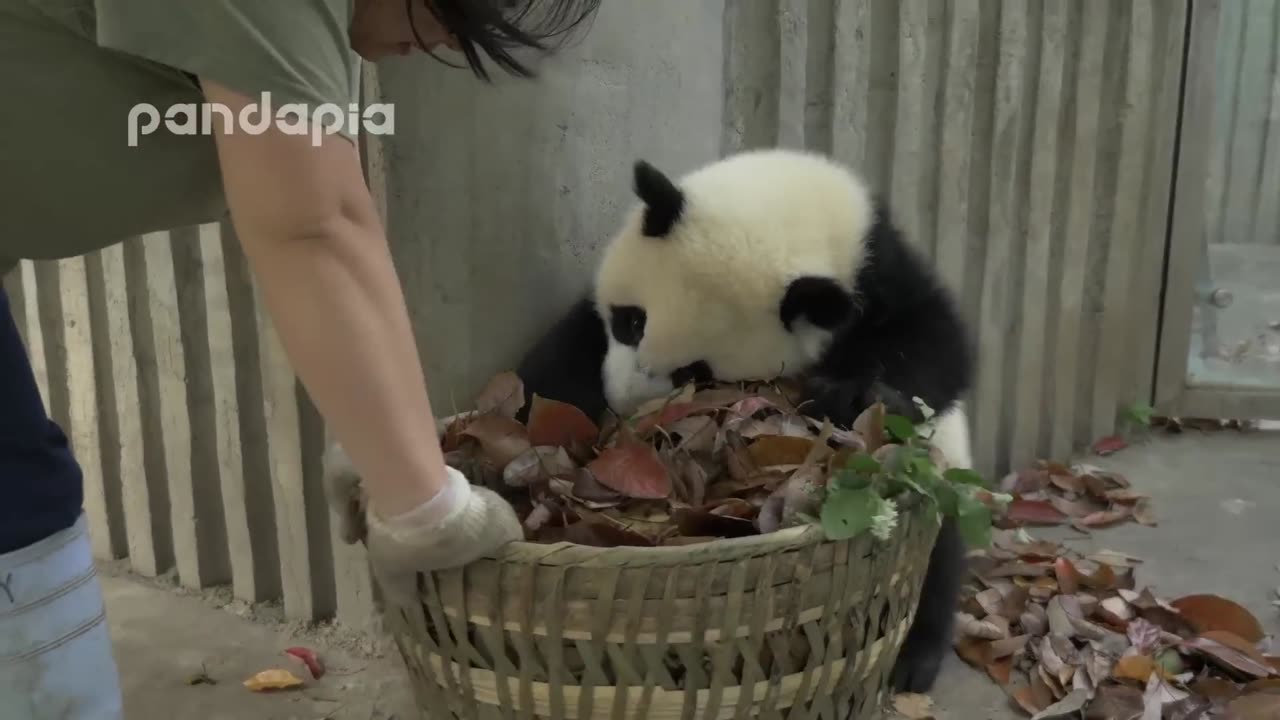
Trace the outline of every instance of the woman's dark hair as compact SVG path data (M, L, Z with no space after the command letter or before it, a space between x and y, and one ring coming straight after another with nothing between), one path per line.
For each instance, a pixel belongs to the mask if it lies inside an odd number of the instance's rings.
M421 1L442 27L454 36L472 72L482 80L489 81L490 77L481 59L480 51L509 73L522 77L534 77L534 71L513 57L509 49L525 47L545 51L552 49L549 40L563 36L593 15L601 0L405 0L411 26L420 46L429 52L413 23L415 2Z

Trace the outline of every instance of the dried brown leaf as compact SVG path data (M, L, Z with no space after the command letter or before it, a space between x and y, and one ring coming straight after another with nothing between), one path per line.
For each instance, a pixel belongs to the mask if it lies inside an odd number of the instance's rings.
M1052 485L1068 493L1083 494L1086 490L1084 482L1073 474L1056 472L1050 469L1049 480Z
M1123 505L1116 505L1110 509L1093 512L1081 518L1080 523L1089 528L1095 528L1108 527L1117 524L1126 520L1131 516L1132 512L1130 507Z
M1113 668L1112 675L1118 680L1127 680L1136 682L1145 686L1152 673L1156 670L1156 664L1151 657L1144 655L1129 655L1119 659Z
M510 487L526 487L534 483L556 477L572 478L579 468L561 446L535 446L527 449L508 463L503 470L503 480Z
M1042 607L1038 605L1028 605L1028 610L1019 616L1019 623L1025 632L1033 636L1040 636L1048 631L1048 622L1047 617Z
M963 636L989 640L997 640L1007 636L1007 628L1002 628L989 620L980 620L967 613L959 612L956 615L957 630Z
M497 467L503 468L530 448L532 444L523 425L511 418L501 415L491 413L477 416L470 420L461 431L462 435L472 438L479 442L482 455Z
M1074 564L1068 559L1064 557L1059 557L1054 563L1055 576L1057 580L1060 591L1067 594L1074 594L1079 590L1080 584L1080 575Z
M978 669L985 670L986 665L990 662L990 641L981 638L970 636L961 636L955 643L956 654L968 664Z
M990 643L989 649L989 653L991 660L998 660L1022 652L1032 637L1028 634L1021 635L995 640Z
M1009 587L1004 593L1002 603L998 613L1004 617L1009 618L1014 618L1019 616L1024 612L1030 597L1029 593L1025 588L1021 588L1011 583Z
M1234 601L1212 594L1197 594L1182 597L1174 600L1169 603L1187 622L1195 632L1203 633L1212 630L1223 630L1234 634L1250 643L1257 643L1263 638L1264 634L1260 623L1252 613Z
M1185 651L1195 651L1215 661L1218 666L1250 678L1265 678L1275 674L1275 670L1266 663L1260 663L1247 654L1211 638L1199 636L1182 641L1179 647Z
M975 600L982 610L984 615L996 615L1000 614L1004 599L1002 593L997 588L989 588L980 592L975 595Z
M1097 688L1096 694L1086 710L1085 720L1139 720L1142 716L1144 708L1143 691L1124 685L1104 685Z
M475 408L480 413L493 413L514 419L517 413L526 401L524 385L521 379L515 372L509 371L497 374L490 379L475 398Z
M1020 686L1011 693L1012 697L1021 708L1029 715L1033 715L1051 703L1051 697L1049 702L1040 703L1033 688L1029 686Z
M572 452L581 447L590 447L599 439L600 427L578 408L570 404L542 397L535 393L531 404L528 419L528 439L534 445L545 445L562 446Z
M1115 567L1128 568L1132 567L1143 562L1140 558L1109 550L1103 550L1087 556L1087 559L1096 563L1108 565Z
M1072 619L1064 604L1064 598L1068 596L1057 595L1049 600L1046 606L1046 615L1048 622L1049 633L1070 638L1074 636L1076 632Z
M986 665L986 672L997 684L1003 688L1010 684L1013 666L1011 657L1005 657L994 659Z
M1256 693L1235 698L1228 703L1227 708L1239 718L1246 720L1273 720L1280 717L1280 694L1272 693Z
M1068 517L1050 502L1035 500L1016 499L1008 504L1008 509L1004 516L1010 522L1020 525L1057 525L1067 521Z
M803 463L816 442L812 436L802 437L795 437L780 435L766 435L759 437L748 446L748 452L753 463L758 467L764 467L782 465L799 465Z
M1266 657L1255 645L1230 632L1221 630L1211 630L1203 632L1199 637L1220 643L1239 652L1248 657L1261 667L1268 667L1269 663Z
M628 497L650 499L667 498L672 492L672 482L668 469L651 446L635 441L625 441L604 451L588 465L588 469L599 483Z
M886 433L884 427L884 421L886 410L883 403L877 402L864 410L854 421L852 428L863 439L867 452L874 452L886 442Z
M1091 696L1087 690L1073 690L1057 702L1045 708L1032 717L1032 720L1056 720L1060 718L1076 718Z
M664 426L664 430L670 435L679 437L679 448L684 452L713 454L717 449L720 428L715 418L707 415L691 415Z

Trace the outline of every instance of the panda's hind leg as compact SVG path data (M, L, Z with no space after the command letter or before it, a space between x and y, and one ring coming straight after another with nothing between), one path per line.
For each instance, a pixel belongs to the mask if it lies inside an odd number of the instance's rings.
M894 665L891 679L894 692L927 693L934 685L944 659L951 647L955 613L965 569L965 547L954 518L944 517L931 553L915 616Z
M955 615L967 565L966 559L967 549L954 518L944 517L931 552L916 612L893 669L891 679L894 692L926 693L934 685L944 660L951 648ZM950 467L972 467L967 420L962 403L957 403L938 417L933 442L946 455Z

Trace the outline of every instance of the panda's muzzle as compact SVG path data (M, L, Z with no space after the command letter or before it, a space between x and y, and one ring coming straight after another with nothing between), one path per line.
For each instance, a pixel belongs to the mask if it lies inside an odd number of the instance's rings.
M682 367L672 372L670 376L673 386L678 388L690 383L701 384L713 381L713 375L709 364L704 361L700 360Z

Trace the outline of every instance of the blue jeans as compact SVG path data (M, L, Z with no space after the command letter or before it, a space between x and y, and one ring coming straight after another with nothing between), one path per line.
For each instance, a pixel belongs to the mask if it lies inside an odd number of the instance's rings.
M81 510L83 495L82 474L62 429L48 417L4 290L0 287L0 716L8 720L119 720L123 717L121 689L107 622L101 585L98 581L85 517Z
M72 526L81 512L83 497L83 481L80 468L70 449L66 435L47 415L30 362L17 329L7 294L0 287L0 555L28 546Z

